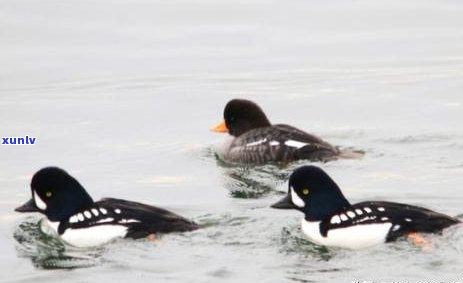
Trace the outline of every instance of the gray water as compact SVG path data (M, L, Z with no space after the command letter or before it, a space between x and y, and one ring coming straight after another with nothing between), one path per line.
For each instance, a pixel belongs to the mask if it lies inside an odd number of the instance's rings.
M150 1L146 0L56 1L2 0L0 6L0 136L37 136L37 145L0 146L0 282L103 282L147 281L152 282L354 282L358 281L449 282L463 279L463 233L460 226L446 230L442 236L430 235L432 249L426 250L403 241L358 251L320 247L307 242L299 228L301 214L296 211L273 210L268 207L285 193L289 173L303 161L286 167L266 166L246 169L225 166L215 158L214 151L227 137L207 130L221 120L224 105L230 98L241 97L257 101L273 123L288 123L315 134L335 145L366 151L362 160L342 160L320 164L337 182L351 201L384 200L416 204L462 218L463 148L463 2L454 0L386 1L257 1ZM14 208L30 198L29 181L35 171L49 165L60 166L76 177L95 199L107 196L129 199L167 208L208 226L195 232L164 236L156 242L121 240L96 249L73 249L38 232L39 215L15 214Z

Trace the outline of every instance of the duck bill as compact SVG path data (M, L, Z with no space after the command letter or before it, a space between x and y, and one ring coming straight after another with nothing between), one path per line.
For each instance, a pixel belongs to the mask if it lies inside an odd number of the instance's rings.
M224 121L220 123L210 129L212 131L222 133L228 133L229 131L229 130L226 125L225 121Z
M271 205L272 208L279 209L298 209L298 207L293 203L289 194L287 194L284 198L277 202Z
M35 204L35 202L31 197L31 199L22 205L16 208L15 211L18 212L38 212L40 211Z

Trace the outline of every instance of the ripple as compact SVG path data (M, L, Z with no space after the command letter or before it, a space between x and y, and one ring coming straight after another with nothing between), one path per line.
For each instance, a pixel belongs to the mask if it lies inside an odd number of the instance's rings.
M45 269L70 269L92 267L102 262L101 254L103 250L102 248L83 249L79 249L68 246L58 239L45 234L41 231L39 222L30 219L20 224L14 232L13 237L17 242L16 249L20 257L30 258L35 267Z
M288 278L295 282L305 282L304 280L324 281L329 277L338 281L340 277L359 280L379 280L378 276L382 276L381 280L389 281L393 280L397 281L401 278L417 278L413 271L418 269L433 270L435 277L444 274L452 274L461 270L455 267L459 265L463 235L462 225L456 225L443 231L442 235L430 234L424 235L430 245L426 247L414 245L404 239L391 243L379 245L370 248L358 250L353 250L330 247L319 246L312 243L305 238L300 238L301 232L299 226L295 224L283 228L281 232L281 245L280 252L285 253L287 258L291 256L296 257L296 264L287 270ZM377 270L377 274L371 274L372 269Z
M288 254L294 253L305 258L309 258L316 261L328 261L332 259L336 254L336 249L330 249L324 246L321 246L313 243L303 236L299 225L293 225L295 226L283 227L281 233L281 244L282 246L280 250L282 252Z
M448 135L440 134L435 133L437 134L425 134L409 135L394 137L381 138L379 141L387 143L407 144L426 143L431 143L447 141L451 140L453 137Z
M275 192L275 188L286 181L291 171L286 168L280 168L274 165L265 165L267 166L251 167L224 167L225 182L224 186L230 191L230 195L234 198L242 198L246 199L251 198L260 198L267 195L272 192Z

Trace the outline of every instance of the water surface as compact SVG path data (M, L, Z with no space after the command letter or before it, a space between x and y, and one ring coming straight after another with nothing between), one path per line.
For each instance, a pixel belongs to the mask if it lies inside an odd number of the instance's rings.
M215 158L214 148L226 138L207 130L221 120L224 105L230 98L241 97L257 101L273 123L288 123L315 134L336 145L364 150L366 154L362 160L343 160L320 164L337 181L350 201L383 200L412 203L453 215L462 215L463 151L463 97L463 4L458 1L203 1L46 1L7 0L0 2L0 136L35 136L38 140L35 146L0 146L0 239L2 282L63 282L139 281L180 282L262 282L441 281L462 280L462 229L449 229L441 236L430 236L434 249L425 251L404 241L359 251L319 247L306 241L299 228L301 214L295 211L277 211L268 207L286 191L287 177L301 162L285 167L270 166L243 168L225 166ZM35 171L50 164L63 167L78 179L95 199L108 196L130 199L164 207L209 226L205 229L179 235L165 235L157 242L120 240L97 249L75 249L42 235L38 229L39 216L14 213L13 209L29 198L29 181Z

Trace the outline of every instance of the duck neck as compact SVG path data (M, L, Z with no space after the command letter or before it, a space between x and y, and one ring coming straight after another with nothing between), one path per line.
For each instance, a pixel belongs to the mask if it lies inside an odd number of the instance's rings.
M352 206L343 195L339 191L340 195L335 198L332 196L327 196L321 197L316 200L310 201L306 206L304 211L306 216L305 219L308 221L321 221L328 218L335 214L340 212L346 210Z

